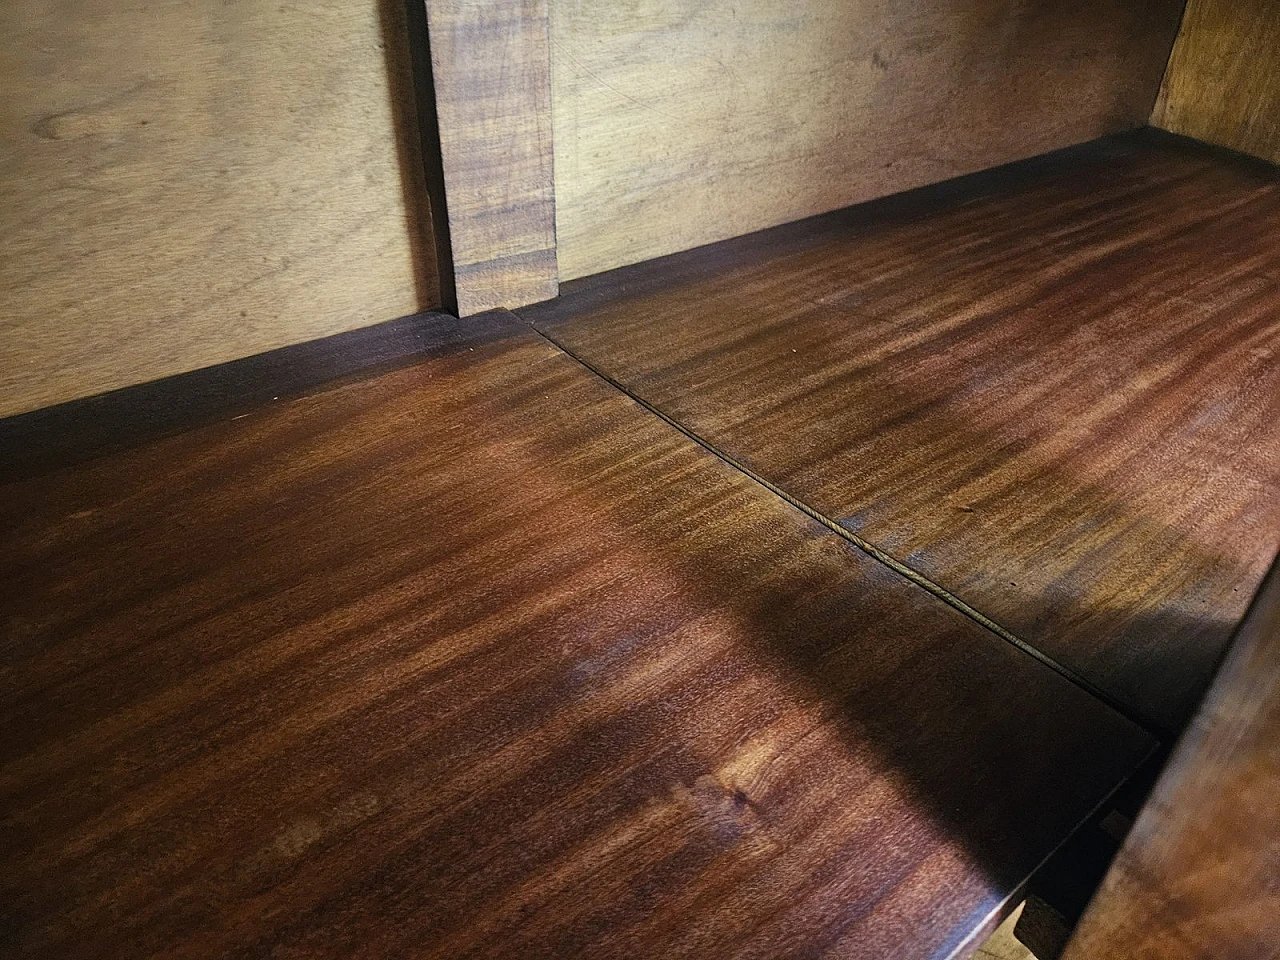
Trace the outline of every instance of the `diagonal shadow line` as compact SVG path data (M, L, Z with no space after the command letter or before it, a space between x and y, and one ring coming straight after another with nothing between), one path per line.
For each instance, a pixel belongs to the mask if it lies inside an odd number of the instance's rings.
M1167 740L1166 734L1137 719L1123 704L1079 674L1044 653L933 580L845 528L805 502L794 497L740 461L632 391L597 367L546 331L531 323L532 330L560 351L698 445L877 561L904 577L1026 654L1053 670L1158 740Z

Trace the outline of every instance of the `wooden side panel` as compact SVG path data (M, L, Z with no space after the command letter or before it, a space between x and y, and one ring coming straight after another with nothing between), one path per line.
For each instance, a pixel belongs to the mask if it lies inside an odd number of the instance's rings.
M426 0L449 224L459 313L464 317L494 307L520 306L556 296L557 278L548 33L546 0Z
M1256 960L1280 956L1280 568L1273 568L1199 713L1177 749L1069 946L1066 960Z
M0 6L0 238L0 415L8 415L379 322L437 305L437 284L411 95L403 7L393 0L320 0L300 6L261 0L228 3L176 0L14 0Z
M1152 118L1153 124L1175 132L1225 146L1280 163L1280 0L1190 0Z
M1113 0L911 0L711 0L630 0L610 5L608 17L589 0L550 0L560 278L579 277L1008 162L1147 122L1177 25L1182 0L1118 3Z

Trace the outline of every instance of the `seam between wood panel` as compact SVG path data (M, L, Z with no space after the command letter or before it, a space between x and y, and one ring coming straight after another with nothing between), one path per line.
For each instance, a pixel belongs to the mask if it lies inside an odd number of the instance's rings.
M1166 57L1160 80L1151 107L1148 111L1146 125L1164 130L1157 118L1157 111L1163 114L1162 106L1165 96L1165 86L1168 81L1173 62L1173 58L1182 37L1183 29L1186 23L1192 0L1184 0L1176 29Z
M1154 730L1134 717L1122 704L1079 674L1045 654L947 589L787 492L739 460L705 439L632 391L545 331L531 324L531 329L563 353L722 461L872 558L926 591L949 606L1063 677L1157 740L1166 739L1163 732Z

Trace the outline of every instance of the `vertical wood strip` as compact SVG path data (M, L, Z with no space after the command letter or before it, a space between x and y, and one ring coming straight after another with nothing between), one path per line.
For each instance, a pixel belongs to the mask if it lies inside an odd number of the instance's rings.
M433 82L459 316L468 316L491 308L520 306L554 297L558 290L555 231L547 0L426 0Z

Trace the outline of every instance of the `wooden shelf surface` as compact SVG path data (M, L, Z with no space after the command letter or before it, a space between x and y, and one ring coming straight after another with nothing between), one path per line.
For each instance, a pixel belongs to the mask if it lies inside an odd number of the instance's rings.
M418 332L439 342L421 362L65 466L0 488L0 578L5 584L0 701L1 898L7 957L336 957L941 957L979 941L1027 876L1149 752L1150 736L1068 680L856 548L643 409L510 316L473 329L436 315Z

